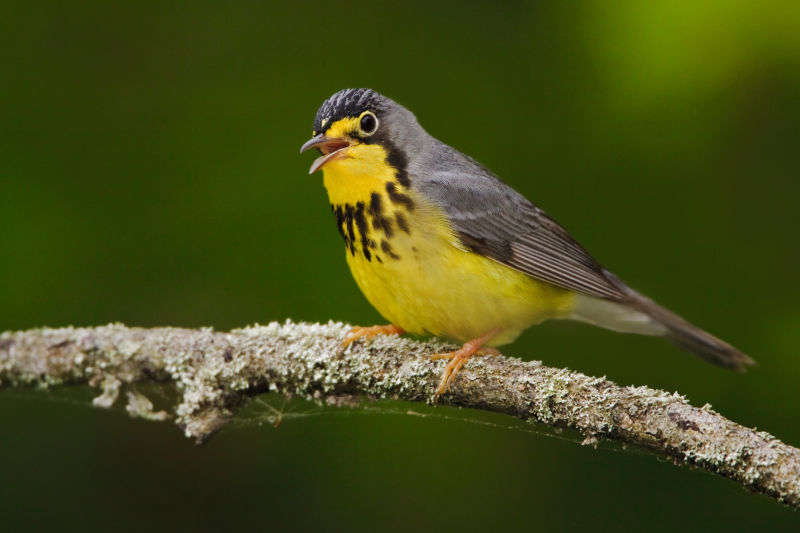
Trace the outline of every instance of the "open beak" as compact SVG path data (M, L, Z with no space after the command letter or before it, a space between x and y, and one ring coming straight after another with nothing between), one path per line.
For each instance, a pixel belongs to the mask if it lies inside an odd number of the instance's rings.
M300 153L316 147L323 154L314 161L310 167L309 174L312 174L321 168L327 163L335 159L345 156L344 151L351 145L351 141L341 138L328 137L323 134L320 134L313 137L301 146Z

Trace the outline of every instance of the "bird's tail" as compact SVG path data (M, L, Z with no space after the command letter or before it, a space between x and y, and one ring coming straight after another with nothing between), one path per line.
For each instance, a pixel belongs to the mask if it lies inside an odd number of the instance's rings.
M648 298L637 294L637 298L630 304L635 308L643 312L662 325L666 330L664 337L673 343L713 364L738 371L744 371L746 366L754 365L755 361L739 350L726 342L695 326L676 314L660 306Z
M593 299L591 303L585 298L577 305L575 318L617 331L662 336L678 346L716 365L738 371L744 371L747 366L757 364L751 358L733 346L690 323L678 315L661 306L630 288L614 275L606 271L605 276L626 295L626 299L620 302Z
M739 350L726 342L695 326L676 314L630 288L614 276L614 281L618 283L630 299L628 305L645 314L664 327L666 331L663 336L678 346L696 355L713 364L741 372L745 370L746 366L754 365L755 361Z

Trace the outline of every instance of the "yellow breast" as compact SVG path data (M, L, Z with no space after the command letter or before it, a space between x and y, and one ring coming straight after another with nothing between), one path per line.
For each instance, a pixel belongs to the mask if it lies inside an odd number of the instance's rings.
M488 344L496 346L511 342L526 328L545 319L567 316L572 308L573 297L570 292L536 280L493 260L466 250L454 233L442 208L429 201L416 191L397 182L396 170L387 164L385 151L379 145L360 145L352 157L332 161L324 167L324 181L340 232L345 240L347 261L355 280L368 300L387 320L411 333L434 335L465 342L483 335L494 329L501 330Z

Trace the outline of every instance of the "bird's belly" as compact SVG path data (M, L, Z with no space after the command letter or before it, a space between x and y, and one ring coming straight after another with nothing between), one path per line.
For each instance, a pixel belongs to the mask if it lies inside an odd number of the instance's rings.
M415 224L410 234L397 235L390 241L393 257L383 253L380 262L374 257L368 261L363 254L348 252L347 259L353 276L368 300L387 320L411 333L435 335L464 342L482 336L495 329L499 332L488 344L496 346L512 342L526 328L543 320L567 316L572 309L573 295L569 292L536 280L497 262L466 250L459 246L448 232L426 230L426 225Z

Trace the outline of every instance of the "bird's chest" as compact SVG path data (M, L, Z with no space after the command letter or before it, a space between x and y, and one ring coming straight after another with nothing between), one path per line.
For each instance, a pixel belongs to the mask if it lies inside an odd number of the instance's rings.
M433 218L440 217L439 230L450 231L444 218L436 213L437 209L396 178L396 170L386 165L365 164L358 159L331 162L324 170L324 183L338 230L345 243L350 265L363 263L378 272L398 270L401 263L411 262L414 250L432 233L430 225Z
M353 163L348 161L347 172L338 172L344 165L326 167L324 179L336 225L345 243L347 262L356 281L368 300L386 317L396 323L409 325L399 314L406 313L420 306L416 300L424 300L442 271L441 260L443 249L454 248L456 239L441 208L432 204L416 192L397 181L393 172L382 175L374 166L371 173L354 172Z
M430 206L424 206L408 191L400 188L392 182L387 186L369 190L366 194L354 194L352 199L330 204L338 230L344 241L349 265L360 285L363 277L375 278L373 282L394 284L403 281L419 268L420 259L448 242L451 233L444 219L433 213Z
M440 333L432 324L428 311L432 302L446 302L451 287L449 252L463 254L456 247L448 224L435 213L413 201L394 204L388 195L380 195L381 200L364 205L363 216L360 204L340 210L335 205L334 212L346 245L347 262L357 284L368 300L386 319L408 331L421 334L431 332ZM382 206L381 210L374 209L376 203Z

